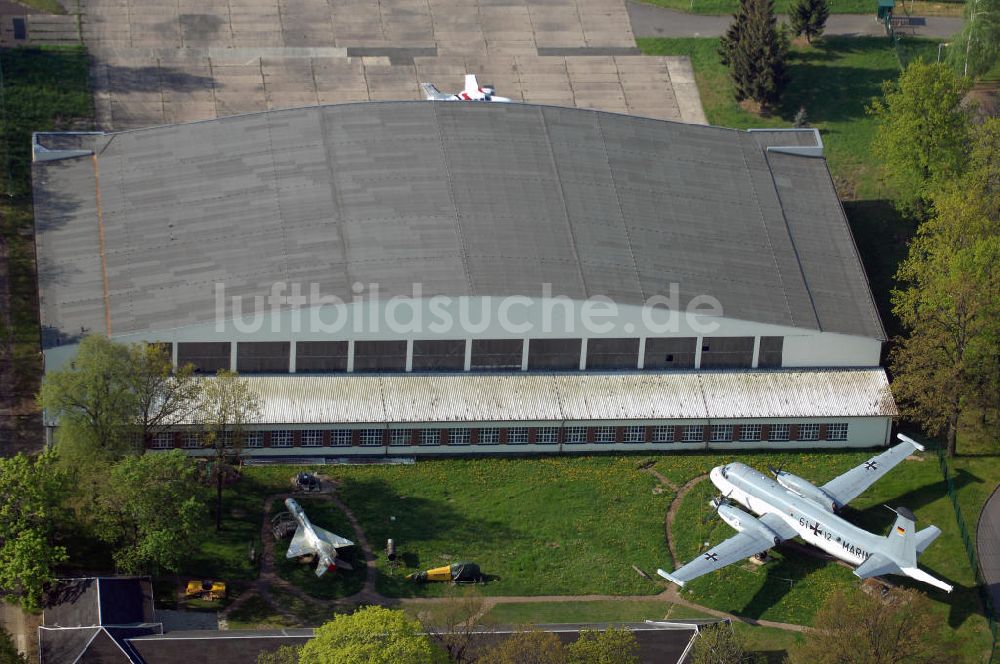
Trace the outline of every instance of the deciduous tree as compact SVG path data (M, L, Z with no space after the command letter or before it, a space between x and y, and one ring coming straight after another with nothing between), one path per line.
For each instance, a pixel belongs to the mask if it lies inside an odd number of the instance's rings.
M919 591L894 587L884 598L856 590L835 592L824 603L816 615L812 631L805 633L803 641L789 649L788 664L867 664L874 661L883 664L935 664L955 661L951 638L939 615L933 612L930 600Z
M447 661L445 656L422 630L420 623L407 617L402 611L376 606L368 606L350 614L340 614L317 629L314 637L303 646L299 659L300 664L341 664L347 662L364 662L368 664L433 664Z
M949 456L956 454L958 426L964 408L971 403L982 407L997 406L997 395L989 390L1000 383L998 352L1000 341L1000 156L1000 120L992 119L977 130L964 177L943 184L931 196L931 217L921 225L896 276L901 287L892 293L893 310L909 334L897 342L889 359L894 374L893 391L904 411L933 435L945 434Z
M626 628L617 628L611 627L602 631L592 630L581 630L578 639L567 647L568 660L569 664L639 664L640 660L638 655L639 647L634 633Z
M723 623L718 623L700 629L697 635L691 652L690 659L690 664L749 664L755 660L754 656L747 650L744 637L729 624Z
M0 593L19 603L26 609L33 610L39 607L45 589L54 579L54 567L67 559L65 548L55 544L55 527L60 502L64 492L64 478L55 463L54 453L50 451L34 458L23 455L0 459Z
M80 342L76 357L68 368L48 373L42 383L39 400L47 415L58 419L57 440L65 449L64 460L72 462L97 456L104 460L118 457L131 451L137 405L130 374L128 347L113 342L101 335L89 335Z
M434 603L419 615L419 619L427 633L455 664L468 664L475 661L480 652L492 637L490 625L484 622L484 616L487 612L487 606L482 596L470 588L457 588L454 595L442 602Z
M284 645L275 650L266 650L259 653L257 659L256 664L298 664L300 656L300 648L292 646Z
M971 0L965 3L965 20L962 31L951 39L948 55L948 61L957 72L972 78L977 78L985 74L1000 61L1000 0Z
M216 486L216 502L215 519L216 531L221 530L222 516L222 498L225 469L240 459L246 426L260 417L260 406L258 397L250 389L246 381L234 372L220 371L215 378L205 381L202 397L197 414L203 445L213 451L213 470Z
M568 664L567 651L557 636L551 633L534 630L516 631L481 656L478 661L481 664Z
M173 430L177 425L188 421L200 403L201 391L201 382L194 377L191 364L173 369L171 358L164 346L156 344L134 344L128 347L129 373L131 387L135 396L135 427L143 444L146 448L156 434Z
M777 25L772 0L740 0L740 5L726 34L721 38L719 52L722 63L728 67L733 84L736 101L751 100L759 104L762 110L777 103L787 82L785 63L788 49L787 35Z
M65 447L64 459L74 465L96 457L103 463L129 453L142 453L144 444L157 433L168 430L189 418L199 402L200 384L193 376L190 365L172 372L171 358L162 346L155 344L119 344L99 335L89 335L82 340L75 358L69 367L46 375L40 394L41 406L59 421L58 442Z
M900 208L922 215L926 212L926 199L935 187L962 172L968 147L971 128L971 111L962 101L969 88L968 80L957 76L949 67L935 63L928 64L918 60L911 63L896 80L883 82L883 97L873 99L868 111L880 121L872 147L896 187Z
M194 541L202 518L204 506L200 498L195 462L180 450L172 450L166 453L126 457L118 461L111 469L98 495L95 518L95 529L98 537L112 546L116 567L126 573L177 571Z
M829 8L826 0L797 0L792 8L790 16L790 29L795 36L804 35L809 43L814 38L822 35L829 15Z

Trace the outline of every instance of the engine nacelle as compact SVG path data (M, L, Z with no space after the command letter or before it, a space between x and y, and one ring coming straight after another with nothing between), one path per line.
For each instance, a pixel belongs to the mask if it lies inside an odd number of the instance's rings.
M781 540L777 533L758 519L750 514L730 504L724 504L718 505L718 514L729 525L739 532L749 531L757 533L771 540L777 545Z
M835 500L823 490L804 479L788 472L781 471L776 473L776 480L780 485L802 497L818 505L833 513L839 506Z

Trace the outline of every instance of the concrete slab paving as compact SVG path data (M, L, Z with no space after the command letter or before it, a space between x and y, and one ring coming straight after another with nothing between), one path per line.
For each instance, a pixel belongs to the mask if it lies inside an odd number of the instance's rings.
M476 73L481 82L495 84L501 94L517 100L594 108L690 122L705 122L689 63L685 59L638 56L624 0L382 0L377 4L364 0L178 0L165 4L158 0L81 0L80 31L92 54L97 120L103 128L114 129L192 120L292 106L369 100L420 99L419 82L429 81L446 91L461 89L465 72Z

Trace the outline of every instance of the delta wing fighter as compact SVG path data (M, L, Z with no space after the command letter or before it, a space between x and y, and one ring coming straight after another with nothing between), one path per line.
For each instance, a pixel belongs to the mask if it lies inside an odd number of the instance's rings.
M326 572L338 567L349 570L353 568L347 562L337 558L337 549L353 546L353 542L312 524L299 504L292 497L285 500L286 507L294 518L298 525L290 543L286 556L288 558L298 558L311 555L316 557L317 566L315 572L316 576L320 577Z

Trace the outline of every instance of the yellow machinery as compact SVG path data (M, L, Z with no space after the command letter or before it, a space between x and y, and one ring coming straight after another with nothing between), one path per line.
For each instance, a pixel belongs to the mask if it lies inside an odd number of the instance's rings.
M457 562L449 565L430 569L409 575L406 579L419 582L441 582L464 583L478 583L483 581L483 576L478 565L471 562Z
M187 583L185 591L185 598L192 599L199 599L214 600L223 599L226 594L226 586L225 582L219 581L208 581L192 580Z

